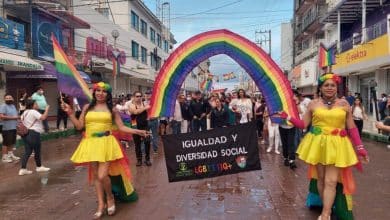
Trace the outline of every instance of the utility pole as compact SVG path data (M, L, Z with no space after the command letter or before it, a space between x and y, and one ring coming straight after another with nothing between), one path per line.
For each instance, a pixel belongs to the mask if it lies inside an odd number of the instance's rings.
M265 47L268 42L268 53L270 57L271 55L271 30L261 30L259 31L255 31L255 40L256 44L257 44L264 49L263 45Z

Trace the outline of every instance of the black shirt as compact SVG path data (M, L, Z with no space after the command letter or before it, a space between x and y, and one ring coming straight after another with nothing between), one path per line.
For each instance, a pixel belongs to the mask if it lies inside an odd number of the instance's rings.
M211 128L221 127L228 126L229 122L229 117L228 112L223 106L219 111L217 108L213 108L211 111L211 125L210 123Z
M194 115L195 116L198 118L200 118L203 113L207 113L207 106L203 101L203 100L198 101L196 100L192 100L190 106L190 114L192 119Z

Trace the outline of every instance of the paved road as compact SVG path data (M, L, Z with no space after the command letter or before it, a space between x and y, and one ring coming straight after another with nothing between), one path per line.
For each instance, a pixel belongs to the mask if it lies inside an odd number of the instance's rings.
M160 148L158 155L153 155L153 166L135 168L134 151L132 147L127 151L130 159L134 179L134 183L140 198L136 203L128 204L118 204L117 214L113 217L104 217L103 219L214 219L306 219L317 219L318 211L307 209L304 205L307 190L306 167L302 162L298 162L298 169L293 171L283 166L281 157L273 153L269 154L265 153L264 146L260 146L260 153L263 170L237 174L209 179L174 183L168 183L163 153ZM79 137L68 138L45 142L43 148L43 164L53 169L47 174L34 174L27 176L16 176L21 163L0 164L0 219L90 219L97 205L93 187L88 185L86 172L86 168L74 168L68 159L78 144ZM390 150L386 149L384 144L365 141L372 160L364 174L355 173L358 190L355 200L355 213L356 219L390 219L390 181L389 162ZM27 167L35 168L32 157Z

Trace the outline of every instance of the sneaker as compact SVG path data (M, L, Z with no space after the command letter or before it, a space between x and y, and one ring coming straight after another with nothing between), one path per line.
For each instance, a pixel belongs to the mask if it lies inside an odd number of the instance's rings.
M2 158L2 162L5 163L9 163L13 162L13 161L9 155L4 155Z
M18 175L20 176L32 174L32 171L25 169L20 169Z
M153 164L148 160L146 160L145 163L147 166L151 166Z
M290 164L289 165L289 161L286 157L284 160L284 166L289 166Z
M271 152L272 148L273 147L268 147L266 151L267 153Z
M45 166L41 166L36 168L36 172L45 172L50 171L50 168L44 167Z
M20 157L15 156L12 151L10 154L9 152L9 158L15 161L21 160L20 159Z
M142 166L142 160L137 160L136 166Z
M290 168L294 170L294 169L298 168L297 167L294 160L290 160L289 163Z
M277 154L281 154L280 153L278 149L275 149L275 153Z

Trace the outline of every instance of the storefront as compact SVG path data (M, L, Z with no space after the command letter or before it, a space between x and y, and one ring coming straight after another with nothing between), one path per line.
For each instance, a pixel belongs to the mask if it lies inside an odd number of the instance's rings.
M364 44L358 45L354 48L336 56L336 65L334 65L334 72L348 78L347 89L353 93L360 93L364 105L368 112L372 113L373 111L372 105L370 101L373 95L372 92L375 88L377 98L382 93L389 93L390 91L389 77L390 77L389 71L390 65L389 40L388 34L386 34Z

